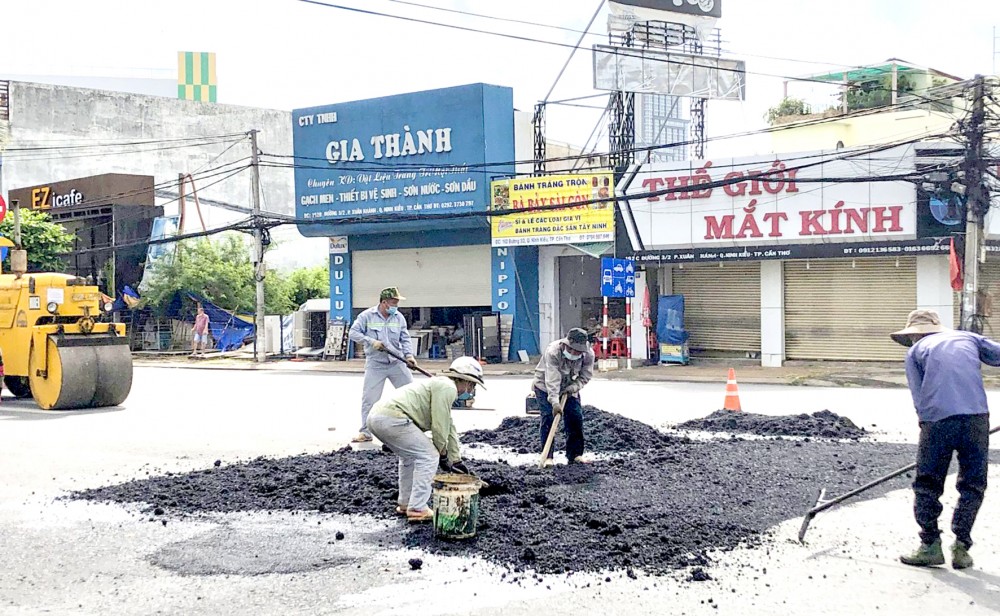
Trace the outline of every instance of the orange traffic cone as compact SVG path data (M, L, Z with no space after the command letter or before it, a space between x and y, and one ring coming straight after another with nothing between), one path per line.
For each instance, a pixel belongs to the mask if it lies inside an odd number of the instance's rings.
M738 389L734 369L730 368L728 373L728 377L726 387L726 394L723 409L733 411L742 411L739 398Z

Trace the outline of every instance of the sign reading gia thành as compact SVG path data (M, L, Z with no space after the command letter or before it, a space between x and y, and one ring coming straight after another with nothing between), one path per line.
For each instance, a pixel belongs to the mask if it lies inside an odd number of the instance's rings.
M491 225L492 245L496 247L572 243L606 242L614 240L614 201L587 203L597 199L610 199L614 197L614 184L612 171L580 174L525 177L491 182ZM567 206L557 209L539 209L558 205Z

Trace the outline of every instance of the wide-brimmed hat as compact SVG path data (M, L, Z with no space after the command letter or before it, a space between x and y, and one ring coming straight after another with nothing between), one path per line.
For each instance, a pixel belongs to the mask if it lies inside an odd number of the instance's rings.
M565 342L570 349L582 353L587 351L589 347L588 340L588 334L583 328L573 328L566 334Z
M936 311L927 309L917 309L909 313L905 328L889 335L896 342L907 347L912 346L914 341L913 336L937 333L943 332L947 329L941 325L940 317Z
M403 300L407 299L401 295L397 287L387 287L380 292L380 301L391 299Z

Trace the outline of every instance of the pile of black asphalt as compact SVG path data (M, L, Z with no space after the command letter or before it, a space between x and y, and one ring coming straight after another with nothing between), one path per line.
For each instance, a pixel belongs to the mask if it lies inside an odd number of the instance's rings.
M857 440L867 435L866 430L856 425L849 419L827 410L806 414L779 416L772 416L729 410L719 410L704 418L689 421L676 426L681 429L728 433L751 434L763 436L792 436L812 438L843 439Z
M666 434L644 423L629 419L588 405L583 407L586 444L587 451L613 453L662 448L675 443L687 443L688 439ZM517 453L524 454L541 450L540 426L542 422L538 416L505 418L496 430L471 430L461 434L461 441L473 448L483 444L509 449ZM553 445L555 450L565 449L563 430L559 429Z
M477 556L516 572L546 573L620 571L656 574L692 567L696 571L711 565L713 552L759 543L776 524L803 515L814 503L817 488L824 487L835 496L914 461L913 446L817 439L811 441L731 438L719 441L696 442L663 434L650 426L590 407L586 410L588 439L595 450L620 454L597 462L544 469L472 460L468 466L490 485L482 490L477 537L463 541L438 540L429 525L409 526L401 519L389 542L422 549L428 555ZM263 458L186 473L176 473L75 493L74 498L142 504L154 518L189 516L208 512L295 511L372 516L395 521L397 461L390 453L345 450L277 459ZM462 440L538 451L538 419L505 420L497 430L466 433ZM904 476L863 495L866 499L907 484Z

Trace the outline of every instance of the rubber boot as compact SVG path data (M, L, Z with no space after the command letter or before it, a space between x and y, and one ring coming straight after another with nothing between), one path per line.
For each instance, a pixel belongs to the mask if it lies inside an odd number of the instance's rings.
M940 539L930 544L922 544L916 551L909 555L904 555L900 556L900 561L905 564L913 566L930 567L944 564L945 560Z
M961 541L956 541L951 547L952 563L952 567L957 570L969 568L973 566L973 560L968 552L968 548Z

